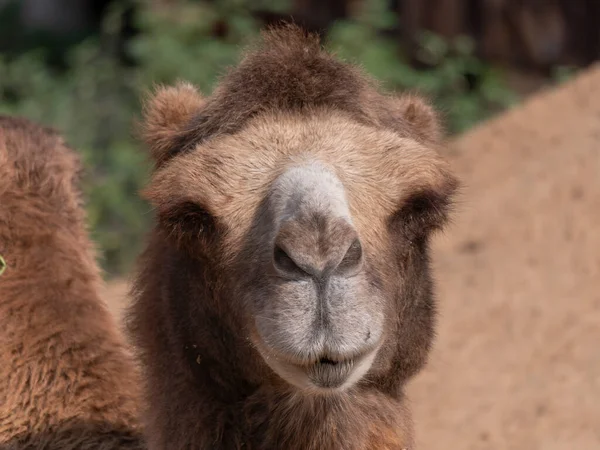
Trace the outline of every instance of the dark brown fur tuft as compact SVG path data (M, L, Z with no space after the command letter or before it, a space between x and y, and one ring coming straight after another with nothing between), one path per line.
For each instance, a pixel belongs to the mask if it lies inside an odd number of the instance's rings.
M436 141L442 136L435 111L418 96L399 97L385 95L377 92L377 83L357 68L336 59L322 48L318 35L306 32L295 25L287 24L282 26L272 27L262 33L262 39L247 49L239 65L229 71L215 91L201 106L199 101L187 101L187 97L194 99L189 87L159 92L149 105L157 105L159 111L185 110L185 114L177 114L176 126L168 127L166 121L157 121L154 114L147 115L146 139L155 158L161 163L172 157L216 136L233 133L243 128L247 122L258 114L273 111L301 111L327 106L343 112L361 123L392 129L405 136L414 136L416 130L420 139L431 142ZM185 117L190 119L184 124ZM164 93L172 94L171 98Z

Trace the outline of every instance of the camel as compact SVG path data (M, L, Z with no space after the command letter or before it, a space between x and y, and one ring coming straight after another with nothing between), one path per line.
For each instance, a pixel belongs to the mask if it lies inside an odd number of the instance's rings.
M0 116L0 254L6 262L0 278L0 425L0 448L4 450L23 449L68 450L145 449L138 421L139 397L137 376L131 352L126 348L124 339L98 293L101 281L93 247L87 233L79 188L80 163L76 153L68 147L58 133L23 118Z
M356 66L340 61L321 47L318 37L290 24L266 29L260 42L249 46L239 64L228 72L207 98L186 82L160 87L146 100L141 132L154 164L152 178L142 193L157 213L132 289L133 302L125 318L142 368L144 383L143 423L149 449L192 449L387 450L413 449L414 443L410 411L403 386L425 365L434 334L436 310L428 247L431 234L447 224L459 182L439 152L444 137L437 113L421 96L386 94Z

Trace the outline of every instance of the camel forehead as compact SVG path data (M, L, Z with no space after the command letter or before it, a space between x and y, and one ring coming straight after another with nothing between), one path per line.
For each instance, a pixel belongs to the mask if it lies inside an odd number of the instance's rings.
M258 207L270 193L277 180L285 173L298 175L293 168L321 167L332 174L342 185L351 216L356 220L362 215L367 215L371 221L388 216L411 191L435 182L441 161L435 153L410 139L400 137L393 132L359 124L334 111L317 111L310 115L297 115L280 113L258 117L237 134L222 137L196 147L192 152L178 157L155 174L150 191L158 203L175 201L179 198L200 203L226 224L241 231L250 222ZM320 184L319 192L335 192L335 182ZM287 189L298 189L292 183Z

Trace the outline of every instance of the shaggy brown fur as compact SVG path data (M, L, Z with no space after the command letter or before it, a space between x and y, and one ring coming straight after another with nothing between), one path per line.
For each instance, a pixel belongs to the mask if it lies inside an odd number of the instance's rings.
M85 225L85 217L78 190L79 161L74 152L66 146L58 134L23 119L0 116L0 252L8 266L0 280L0 449L73 449L134 449L143 448L138 426L138 389L134 367L114 321L97 294L101 280Z
M158 222L141 261L141 270L134 288L135 301L130 312L130 326L146 375L146 428L150 449L186 448L195 449L373 450L413 448L412 425L403 392L404 383L424 366L433 335L435 306L428 263L428 236L443 225L458 183L436 152L441 133L435 112L417 96L385 96L357 69L338 61L321 49L317 39L289 26L267 32L263 45L248 52L242 62L225 77L211 97L204 99L188 84L162 89L147 103L144 136L158 167L145 193L157 210ZM347 391L323 393L302 390L290 385L272 371L257 350L256 302L267 301L281 287L266 268L273 257L267 203L275 179L295 163L316 159L333 168L346 189L351 215L364 252L364 269L371 291L386 299L381 311L385 318L382 342L369 373ZM366 308L373 298L359 298Z

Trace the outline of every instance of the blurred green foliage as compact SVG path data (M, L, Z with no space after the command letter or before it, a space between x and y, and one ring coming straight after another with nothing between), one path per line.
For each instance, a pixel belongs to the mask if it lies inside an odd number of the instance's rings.
M339 22L333 28L330 38L330 44L339 56L361 65L384 84L388 89L416 91L430 98L445 116L447 129L451 133L462 132L495 113L513 105L518 101L518 97L504 82L501 73L473 56L474 44L468 37L459 37L452 42L447 42L434 34L426 32L417 37L418 45L418 59L428 69L417 69L407 63L407 58L394 40L382 36L377 31L395 26L398 16L386 10L386 1L373 0L368 2L362 14L352 21ZM470 84L470 80L476 80L475 85Z
M140 108L140 99L155 83L171 83L181 78L194 83L205 93L209 93L218 77L226 67L235 63L244 44L257 35L259 26L249 11L250 0L222 0L218 1L178 1L161 7L159 2L135 2L135 23L140 32L127 41L125 52L135 63L125 64L116 49L117 35L127 2L118 3L106 14L101 33L79 41L67 49L64 67L57 68L48 62L48 55L42 46L10 56L0 54L0 113L21 115L57 128L64 133L70 144L83 153L87 171L85 191L93 237L100 246L103 266L109 275L125 274L138 253L151 217L151 208L137 196L147 177L149 166L132 133ZM445 114L450 133L462 131L499 110L511 105L517 99L503 83L500 75L472 56L472 43L462 38L450 43L428 34L422 36L419 58L431 68L418 70L410 66L396 41L380 32L392 25L397 18L385 11L385 1L368 0L358 17L336 23L328 34L327 45L343 58L360 64L390 89L419 91L430 97ZM285 11L289 6L287 1L272 2L276 10ZM466 72L478 80L476 87L469 84ZM260 2L263 7L271 2Z

